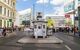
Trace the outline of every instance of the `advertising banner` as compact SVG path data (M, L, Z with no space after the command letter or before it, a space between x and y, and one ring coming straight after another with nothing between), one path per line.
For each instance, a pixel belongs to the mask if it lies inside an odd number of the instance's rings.
M70 3L64 6L64 11L67 12L73 10L74 10L74 4L75 3L71 2Z
M78 0L78 4L80 4L80 0Z

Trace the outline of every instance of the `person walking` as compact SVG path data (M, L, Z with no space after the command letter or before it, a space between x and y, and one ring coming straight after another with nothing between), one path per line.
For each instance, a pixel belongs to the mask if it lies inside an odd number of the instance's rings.
M3 28L2 36L3 35L5 38L6 34L6 28Z

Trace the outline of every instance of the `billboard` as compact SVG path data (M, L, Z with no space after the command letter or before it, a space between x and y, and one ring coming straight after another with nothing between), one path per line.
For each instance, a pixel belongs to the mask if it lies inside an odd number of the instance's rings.
M80 0L78 0L78 4L80 4Z
M66 12L70 12L68 11L74 10L74 2L71 2L69 3L64 6L64 11Z

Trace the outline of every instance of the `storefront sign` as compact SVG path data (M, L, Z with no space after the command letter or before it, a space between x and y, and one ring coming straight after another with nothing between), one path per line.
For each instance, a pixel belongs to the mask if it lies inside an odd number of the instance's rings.
M66 18L70 18L70 15L69 14L65 14L65 15Z

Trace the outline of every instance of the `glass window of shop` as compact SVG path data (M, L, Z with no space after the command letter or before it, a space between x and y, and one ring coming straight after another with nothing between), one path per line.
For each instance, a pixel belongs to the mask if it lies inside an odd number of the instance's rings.
M9 21L7 21L7 27L9 27Z
M10 17L12 17L12 12L10 12Z
M2 25L2 20L0 20L0 28Z
M2 14L2 6L0 6L0 14Z
M4 19L4 27L6 27L6 21Z

